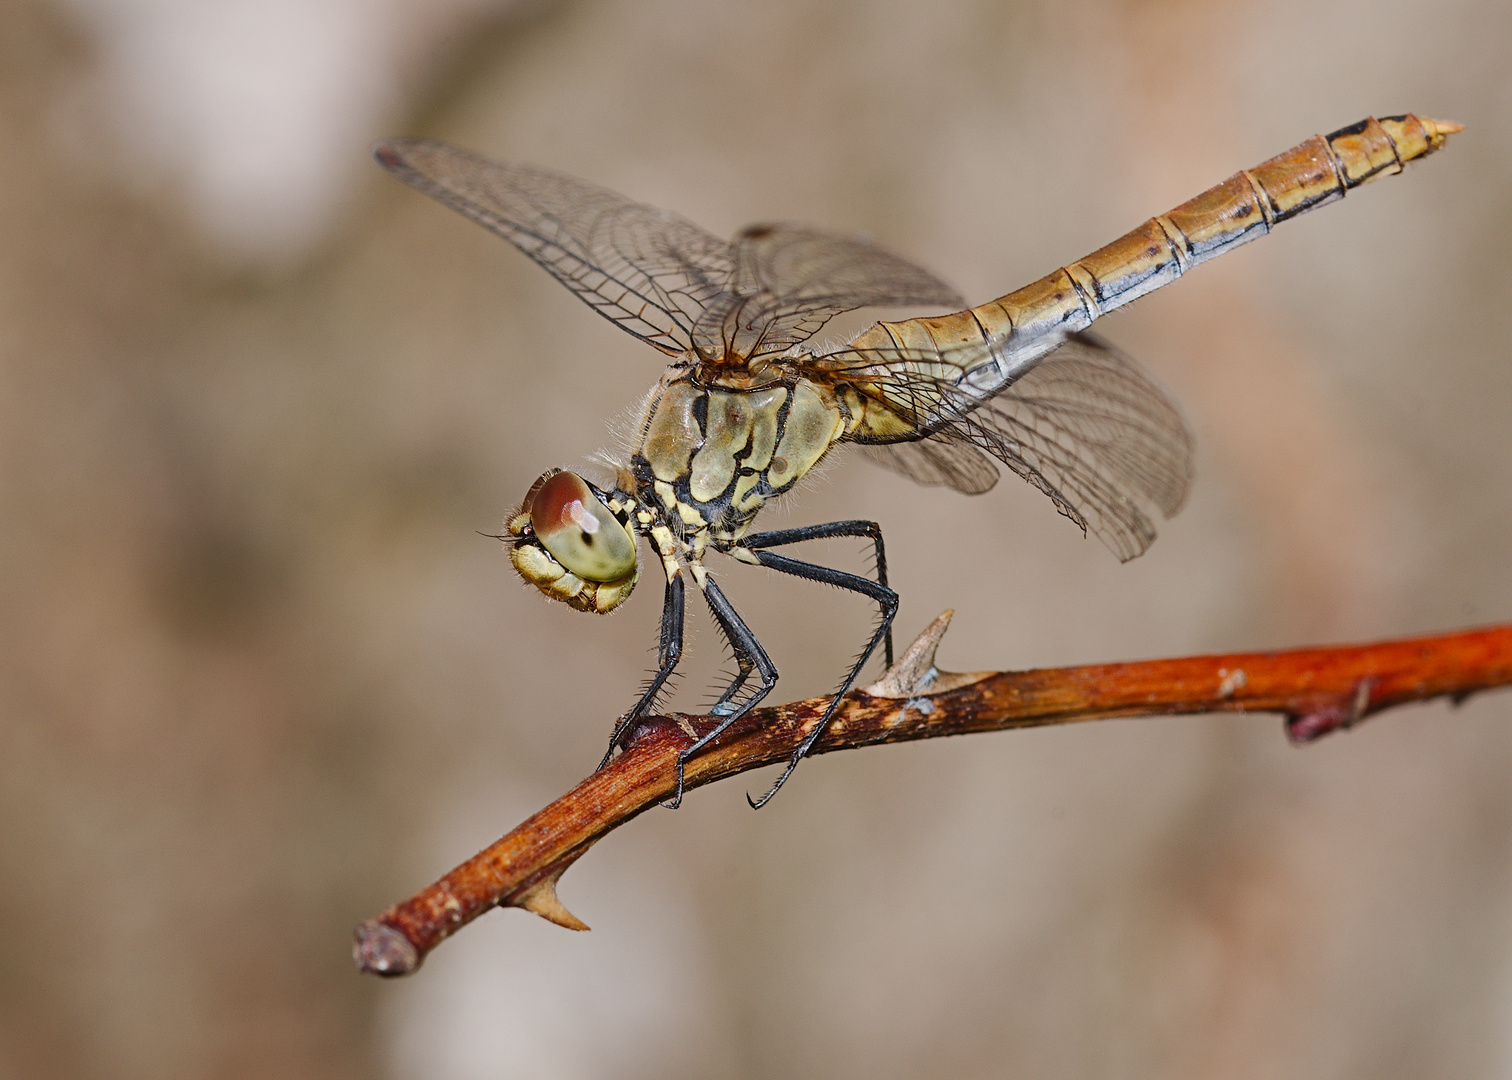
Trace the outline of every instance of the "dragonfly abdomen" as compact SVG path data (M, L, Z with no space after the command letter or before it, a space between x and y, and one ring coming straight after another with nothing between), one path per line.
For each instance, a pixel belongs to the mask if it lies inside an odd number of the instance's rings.
M926 359L988 342L988 356L965 370L963 382L985 397L1015 379L1071 334L1087 328L1095 319L1180 277L1187 269L1267 233L1275 224L1342 197L1348 189L1401 171L1405 163L1439 149L1462 126L1408 115L1378 119L1370 118L1325 136L1317 136L1251 169L1243 171L1163 215L1151 219L1109 245L1017 291L974 308L944 316L876 324L851 343L851 349L903 350Z

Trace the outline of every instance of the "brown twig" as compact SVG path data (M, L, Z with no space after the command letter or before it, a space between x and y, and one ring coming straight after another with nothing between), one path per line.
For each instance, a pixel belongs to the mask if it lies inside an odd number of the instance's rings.
M1303 744L1396 705L1445 695L1459 702L1475 692L1512 683L1512 625L1382 643L1000 673L951 674L934 668L934 654L952 613L946 611L879 682L849 696L813 753L966 733L1138 715L1259 711L1285 714L1289 738ZM625 752L552 804L421 892L357 928L353 955L360 970L390 977L416 971L426 954L454 931L494 906L520 906L564 927L588 929L558 902L554 886L564 871L604 834L672 795L674 761L679 751L717 720L709 716L652 717L638 730ZM815 698L752 712L685 767L689 789L783 760L822 713L829 699Z

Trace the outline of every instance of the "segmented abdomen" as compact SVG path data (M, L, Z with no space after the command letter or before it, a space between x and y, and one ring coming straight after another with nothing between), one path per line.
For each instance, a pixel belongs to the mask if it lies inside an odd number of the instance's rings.
M1098 317L1179 278L1187 269L1267 233L1273 225L1343 196L1348 189L1401 171L1405 163L1438 150L1461 125L1406 115L1378 119L1370 118L1325 136L1316 136L1258 166L1240 173L1080 260L997 300L946 316L877 323L850 344L853 349L903 350L920 358L921 369L956 347L989 345L988 355L972 361L962 379L984 398L1009 383L1072 333L1086 328Z

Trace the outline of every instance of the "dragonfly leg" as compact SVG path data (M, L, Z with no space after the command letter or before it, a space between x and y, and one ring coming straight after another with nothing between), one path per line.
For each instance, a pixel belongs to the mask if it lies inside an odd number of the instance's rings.
M770 531L749 535L740 541L739 546L750 549L760 549L817 539L848 537L869 538L873 541L875 553L876 583L887 588L887 571L884 544L880 526L875 522L863 520L847 520L788 529ZM890 620L885 627L885 659L888 669L894 664L894 651Z
M685 763L747 713L771 691L778 679L777 669L750 630L712 579L705 577L700 585L706 600L740 665L741 674L721 698L720 705L728 702L754 669L759 675L763 684L740 702L712 729L679 753L676 763L676 783L674 796L665 806L675 809L680 805L684 788Z
M735 677L714 703L709 708L710 715L720 716L732 714L740 707L732 702L736 695L745 685L754 669L754 664L749 662L743 662L736 658L739 669Z
M881 611L880 624L859 656L823 715L794 751L784 772L764 795L754 801L747 797L753 808L759 809L774 796L827 728L845 695L850 691L865 664L883 638L888 635L898 607L898 596L891 588L867 578L766 551L759 550L751 552L761 564L775 570L809 580L832 585L868 596L877 602Z
M674 567L668 574L661 624L658 652L658 667L637 703L621 717L614 730L607 751L597 768L601 769L608 763L620 741L630 729L653 704L680 659L683 643L684 603L684 579L680 569Z
M722 632L731 646L737 666L737 674L715 702L709 708L709 715L720 716L742 715L747 709L743 703L735 700L757 667L755 653L748 648L736 644L737 636L716 610ZM715 586L718 599L728 608L728 601ZM714 601L710 601L711 610L714 610ZM705 578L706 585L711 583Z

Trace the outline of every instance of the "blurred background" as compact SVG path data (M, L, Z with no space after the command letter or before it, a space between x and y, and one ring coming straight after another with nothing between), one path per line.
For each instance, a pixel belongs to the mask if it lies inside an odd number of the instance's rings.
M1512 693L1399 710L1302 751L1287 746L1277 717L1136 720L941 741L815 759L758 815L729 782L615 832L566 876L560 894L594 932L573 935L516 910L487 915L397 983L357 976L349 958L350 929L482 847L585 775L652 661L661 588L650 582L613 619L589 619L522 587L490 533L545 466L579 467L656 377L664 358L598 318L509 246L380 173L367 150L382 135L425 135L582 175L728 235L748 221L794 220L865 233L943 274L976 303L1011 290L1312 134L1404 110L1466 123L1447 151L1230 255L1099 325L1181 399L1201 442L1192 500L1146 556L1123 567L1012 478L979 499L915 487L858 459L840 460L764 520L770 526L867 516L885 528L904 642L947 606L959 611L939 657L952 670L1063 664L1405 636L1512 618L1512 268L1512 8L1495 0L850 2L652 0L7 0L0 26L0 1076L107 1078L861 1077L1512 1077ZM714 569L782 668L781 701L832 687L870 622L865 603L722 561ZM723 649L700 612L677 708L706 705ZM859 568L857 544L814 552Z

